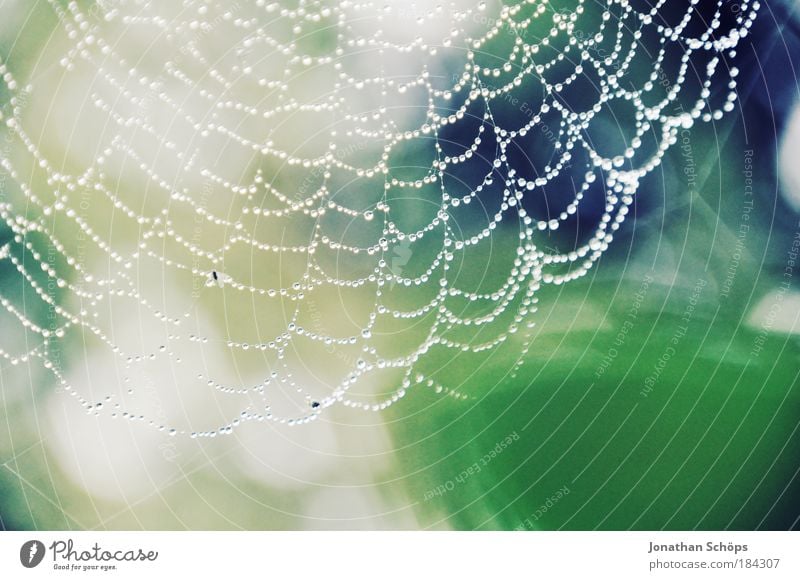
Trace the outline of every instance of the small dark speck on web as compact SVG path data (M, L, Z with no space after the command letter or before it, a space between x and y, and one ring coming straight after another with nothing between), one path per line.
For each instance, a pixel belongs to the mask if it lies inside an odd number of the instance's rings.
M320 403L316 401L314 401L311 403L311 407L314 408L318 408L320 405Z

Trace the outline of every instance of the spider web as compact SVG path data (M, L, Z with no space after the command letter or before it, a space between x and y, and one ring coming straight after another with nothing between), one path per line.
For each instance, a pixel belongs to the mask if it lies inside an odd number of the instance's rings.
M743 0L733 13L724 2L524 2L513 4L362 2L184 2L106 1L90 5L49 1L58 24L39 61L52 64L23 83L1 62L7 146L0 155L4 176L0 215L14 236L0 251L0 258L35 296L22 302L3 296L4 322L24 328L24 348L4 347L0 355L12 364L38 362L89 412L140 421L171 434L211 437L230 433L243 421L309 422L336 404L380 412L420 384L457 398L465 396L425 371L426 358L478 356L510 342L520 345L519 365L527 360L538 293L544 286L565 284L583 277L605 252L628 214L642 178L656 168L682 131L732 111L736 97L736 46L752 26L759 4ZM163 389L177 381L213 394L228 420L220 427L195 426L201 419L148 416L139 385L149 380ZM67 368L70 340L114 358L117 382L105 386ZM370 380L393 389L379 396L360 396L358 386ZM224 349L236 381L213 360L211 349ZM191 369L191 381L178 378L178 367Z

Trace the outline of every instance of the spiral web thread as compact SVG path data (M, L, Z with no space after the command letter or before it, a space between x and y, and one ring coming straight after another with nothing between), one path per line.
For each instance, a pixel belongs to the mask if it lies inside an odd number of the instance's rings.
M39 90L34 79L23 86L1 62L7 97L2 118L13 146L1 155L6 185L0 215L15 236L0 252L44 304L49 326L5 296L0 304L26 332L27 351L0 350L12 365L38 360L87 411L140 421L171 434L211 437L229 433L244 420L308 423L336 404L378 411L399 400L416 383L447 391L417 367L432 352L488 353L517 334L525 361L539 289L580 279L604 253L628 213L641 179L656 168L679 134L697 122L715 121L735 106L736 46L753 24L759 3L743 0L733 14L722 0L700 9L697 0L683 5L626 1L498 4L409 6L351 2L298 2L290 8L267 2L103 2L89 6L49 1L68 48L56 66L66 78L91 70L88 109L103 127L99 145L81 171L67 170L26 131L25 102ZM228 301L252 301L258 311L282 310L279 329L245 341L229 326L224 345L232 351L259 353L264 379L254 385L227 385L201 371L196 386L243 399L244 410L220 428L177 427L129 410L123 396L78 392L54 354L73 332L94 338L128 370L161 358L186 366L174 347L181 342L202 347L210 337L191 331L192 312L167 312L148 296L136 273L146 266L177 278L196 299L223 294ZM132 300L168 331L166 342L139 353L120 348L106 326L112 296ZM327 393L310 395L288 356L302 342L355 351L346 371ZM352 291L367 302L367 315L350 334L332 333L319 322L323 308L309 296ZM495 288L463 282L455 265L470 262L471 252L489 244L506 271ZM384 370L399 371L395 390L377 403L360 401L349 393L365 376ZM383 320L406 321L424 331L403 354L387 354L379 329ZM94 224L78 205L84 194L107 205L115 228L133 227L136 247L117 247L107 221ZM220 148L247 156L246 169L229 178L207 151ZM133 59L123 56L121 31L144 30L147 41ZM291 142L286 119L307 119L310 137ZM588 198L600 209L590 228L577 216ZM294 402L287 412L276 412L270 399L277 391ZM573 231L571 248L554 250L553 234ZM303 264L295 273L277 276L284 257ZM97 275L84 262L89 251L108 266ZM129 176L144 189L125 194L124 180ZM183 145L172 140L179 124L190 136ZM233 255L242 250L249 259L241 272ZM260 278L251 272L261 262L268 273ZM91 247L77 255L76 237ZM412 228L401 225L411 213L418 221ZM59 301L53 284L70 300Z

